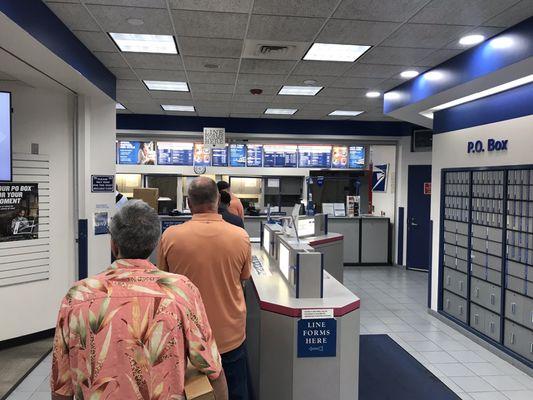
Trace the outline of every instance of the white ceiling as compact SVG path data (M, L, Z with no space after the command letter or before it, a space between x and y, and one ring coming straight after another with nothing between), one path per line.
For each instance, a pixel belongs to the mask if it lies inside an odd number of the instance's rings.
M336 109L366 111L352 120L392 120L383 114L382 98L372 99L364 97L367 90L386 91L403 82L398 73L407 68L424 71L464 51L457 41L464 34L479 33L489 37L533 15L533 0L50 0L45 0L48 6L74 33L117 77L117 98L127 109L124 113L304 119L334 119L326 115ZM306 50L315 42L369 45L375 46L354 63L329 62L292 60L271 60L242 58L245 41L304 42ZM120 53L109 37L107 32L159 34L174 35L180 55ZM303 80L315 79L324 89L316 96L276 96L282 84L303 85ZM141 79L188 81L191 93L147 91ZM197 113L164 112L160 104L195 105ZM296 114L284 116L262 114L267 107L299 109ZM144 24L136 27L127 22L130 18L142 19ZM263 95L253 96L249 91L253 88L263 88ZM217 64L217 69L205 68L206 64Z

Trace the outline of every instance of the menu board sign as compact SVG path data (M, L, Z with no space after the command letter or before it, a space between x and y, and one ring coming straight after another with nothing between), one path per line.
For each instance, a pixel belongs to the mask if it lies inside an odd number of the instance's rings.
M164 142L157 142L157 161L159 165L168 165L189 166L193 166L193 143L186 143Z
M349 168L354 169L364 169L365 165L365 148L362 146L350 146L349 149Z
M250 144L248 145L247 146L247 158L246 165L249 167L262 167L263 153L263 146L261 145Z
M332 168L347 168L348 166L348 147L346 146L333 146L332 151Z
M154 142L127 141L117 141L117 160L119 164L140 165L155 165L155 157Z
M264 145L264 149L263 162L264 167L297 167L297 145Z
M194 165L197 166L210 166L211 164L211 158L210 149L203 144L201 143L195 143L194 146Z
M246 146L243 144L231 144L229 147L229 153L230 163L229 163L231 167L246 167Z
M302 145L298 147L298 164L300 168L331 168L331 155L332 147L327 145Z
M212 162L212 166L224 167L228 166L227 153L227 146L224 148L214 148L211 150L212 154L211 156Z

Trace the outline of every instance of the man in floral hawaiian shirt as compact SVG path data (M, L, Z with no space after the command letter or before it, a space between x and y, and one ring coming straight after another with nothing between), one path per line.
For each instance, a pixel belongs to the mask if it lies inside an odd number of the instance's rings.
M184 400L184 384L187 359L198 369L210 377L217 399L227 400L227 386L219 355L198 289L184 276L163 272L146 260L158 243L160 232L158 217L155 211L142 201L130 201L119 210L111 222L112 251L118 260L106 271L76 283L68 292L61 305L55 335L51 381L52 399L121 400Z

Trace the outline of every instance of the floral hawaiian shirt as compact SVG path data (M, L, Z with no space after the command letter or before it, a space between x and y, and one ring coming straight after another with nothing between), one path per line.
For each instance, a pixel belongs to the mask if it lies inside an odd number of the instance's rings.
M119 399L124 400L184 400L184 380L188 357L195 367L214 379L218 377L222 369L219 355L198 289L184 276L162 272L146 260L118 260L107 270L100 274L76 283L68 292L61 305L57 323L54 345L51 383L52 393L62 396L72 396L76 399L95 400Z

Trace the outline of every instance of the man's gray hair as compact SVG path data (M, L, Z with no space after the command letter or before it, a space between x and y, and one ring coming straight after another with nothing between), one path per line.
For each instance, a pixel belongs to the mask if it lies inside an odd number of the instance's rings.
M188 193L188 198L190 203L194 206L209 205L214 205L216 208L218 201L218 190L217 185L214 180L206 177L198 177L191 182L189 186Z
M118 248L120 257L129 259L145 259L149 257L158 244L160 236L160 225L158 215L155 210L142 200L130 200L122 207L117 212L112 219L110 225L110 233L113 240Z

